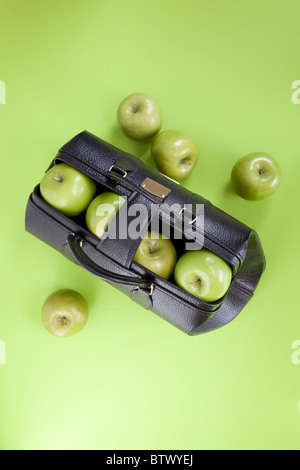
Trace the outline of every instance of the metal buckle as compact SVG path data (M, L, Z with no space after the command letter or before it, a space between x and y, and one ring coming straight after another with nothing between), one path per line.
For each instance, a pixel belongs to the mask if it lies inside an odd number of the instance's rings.
M151 285L149 289L150 289L149 296L150 297L152 297L154 290L154 285L152 282ZM137 286L136 290L142 290L140 289L145 290L149 288L142 288L138 286Z
M154 285L152 282L150 289L149 297L150 295L150 298L153 294L154 289Z
M126 178L128 174L128 172L122 169L118 168L118 170L122 170L123 172L123 174L121 176L124 178ZM113 165L109 168L108 173L112 172L114 167L116 166L114 165ZM117 171L114 172L118 173Z
M189 225L191 225L197 220L198 216L196 215L192 221L188 222ZM185 207L182 207L178 214L181 215L186 209Z

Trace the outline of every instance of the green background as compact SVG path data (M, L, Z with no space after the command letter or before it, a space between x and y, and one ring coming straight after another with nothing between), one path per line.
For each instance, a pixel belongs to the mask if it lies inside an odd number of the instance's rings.
M0 79L6 83L6 104L0 104L1 206L1 288L0 339L6 346L6 365L0 365L0 449L299 449L300 426L300 367L292 359L294 341L300 340L299 293L299 236L300 106L292 103L292 83L300 78L300 5L298 0L190 0L185 2L177 0L86 0L50 1L0 0ZM160 103L164 117L163 130L174 128L183 130L193 137L199 149L199 164L184 185L259 232L267 261L267 268L252 300L233 322L219 330L198 337L189 337L154 314L144 310L114 288L74 265L57 252L24 231L24 217L27 198L61 145L85 129L152 164L148 144L136 143L121 134L116 122L116 110L122 98L135 91L150 93ZM229 185L231 168L239 157L253 151L264 151L274 155L282 167L283 179L279 191L266 201L246 202L233 193ZM41 307L46 297L58 288L74 288L84 295L90 307L89 323L77 337L59 339L46 332L41 321Z

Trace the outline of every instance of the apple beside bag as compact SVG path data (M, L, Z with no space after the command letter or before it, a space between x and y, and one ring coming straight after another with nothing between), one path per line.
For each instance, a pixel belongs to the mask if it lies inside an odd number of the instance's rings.
M151 209L154 204L161 209L167 204L171 205L175 203L182 207L189 205L203 204L205 220L204 247L222 258L232 267L233 275L229 289L223 297L216 302L206 302L195 297L182 289L171 280L165 279L140 265L133 259L141 240L98 238L89 231L81 216L68 216L48 204L41 194L40 184L36 185L29 197L26 209L25 224L26 230L61 253L76 264L119 289L144 308L152 311L187 334L196 335L210 331L225 325L235 318L251 298L265 268L265 259L259 238L256 232L217 208L200 196L192 193L157 171L147 166L137 158L117 148L88 132L84 131L73 138L61 148L49 168L61 162L75 168L93 180L99 192L112 191L122 197L127 197L128 204L141 203L147 208L148 214L143 223L143 231L147 232L151 216ZM146 190L143 184L146 178L168 189L168 194L158 195ZM123 210L123 206L115 216L117 226Z

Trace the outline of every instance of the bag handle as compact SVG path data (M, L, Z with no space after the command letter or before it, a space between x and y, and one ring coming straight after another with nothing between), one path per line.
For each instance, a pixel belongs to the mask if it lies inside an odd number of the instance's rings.
M148 294L151 296L153 292L154 286L152 282L146 279L121 275L107 270L101 267L97 264L87 255L83 249L83 244L84 240L76 234L72 233L68 236L67 241L70 248L71 252L78 264L90 272L103 280L110 282L132 286L133 286L139 289L149 289L150 293Z

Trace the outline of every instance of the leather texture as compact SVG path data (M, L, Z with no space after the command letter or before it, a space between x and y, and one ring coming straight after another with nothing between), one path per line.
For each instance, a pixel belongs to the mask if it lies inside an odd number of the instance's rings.
M215 303L206 303L185 292L173 283L163 279L134 262L134 255L140 242L140 237L134 240L122 237L122 230L116 230L117 240L112 240L108 237L100 240L87 231L82 218L68 218L47 204L41 196L38 183L30 195L26 206L25 225L26 230L61 253L76 264L120 290L144 308L152 311L187 334L196 335L217 329L233 320L240 312L251 298L265 268L265 259L259 238L256 232L231 216L217 208L204 198L189 191L155 170L145 165L141 160L117 148L88 132L84 131L76 136L61 148L49 167L61 161L72 165L95 180L100 190L110 190L127 197L127 205L122 206L115 219L117 229L119 229L122 211L127 210L132 204L141 203L147 208L147 215L141 225L141 236L145 233L154 214L162 220L170 220L175 226L175 221L184 217L185 211L178 210L170 214L167 209L173 205L179 208L189 206L191 221L197 216L196 209L197 205L202 204L204 208L205 229L204 234L204 246L225 259L232 267L234 275L229 289L224 298ZM147 177L170 189L169 194L164 198L152 194L143 189L142 184Z

